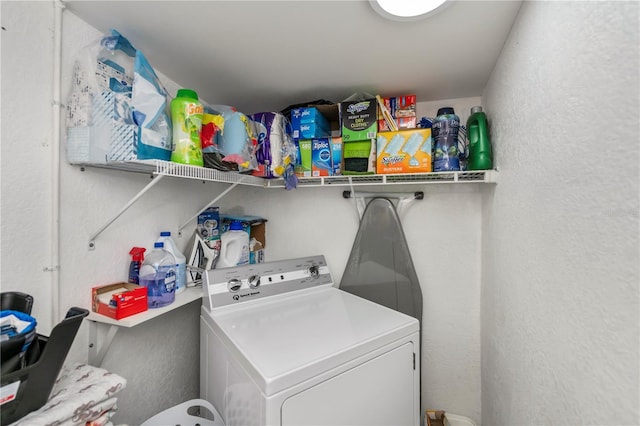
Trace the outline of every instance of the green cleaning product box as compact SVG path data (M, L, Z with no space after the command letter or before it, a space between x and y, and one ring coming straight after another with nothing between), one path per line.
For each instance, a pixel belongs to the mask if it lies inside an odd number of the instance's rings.
M342 175L376 174L376 142L371 140L351 142L345 142L343 137L343 166Z
M363 100L342 102L340 105L342 128L342 136L343 142L369 141L376 138L377 130L377 107L376 98Z
M295 174L300 177L311 177L312 171L312 145L311 140L298 140L296 142L298 149L298 154L299 162L295 166Z

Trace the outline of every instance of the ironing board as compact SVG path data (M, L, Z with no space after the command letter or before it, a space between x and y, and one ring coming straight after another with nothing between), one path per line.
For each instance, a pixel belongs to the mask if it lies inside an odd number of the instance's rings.
M356 237L339 287L343 290L416 318L422 325L422 293L398 214L392 201L386 197L374 196L367 204L362 215Z

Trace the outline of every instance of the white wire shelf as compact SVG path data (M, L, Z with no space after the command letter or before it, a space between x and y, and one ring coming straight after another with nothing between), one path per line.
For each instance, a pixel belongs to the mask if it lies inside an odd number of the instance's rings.
M80 167L94 167L150 174L156 177L142 189L135 196L101 227L89 237L88 249L92 251L95 247L95 239L103 232L150 189L165 177L170 177L232 184L207 205L213 205L234 188L239 185L252 186L267 188L285 188L284 179L266 179L236 172L225 172L209 168L181 164L168 161L156 160L136 160L124 162L115 162L100 164L81 164ZM416 184L493 183L497 183L497 171L493 170L481 171L447 172L381 175L351 175L320 177L299 178L297 188L330 186L337 187ZM198 215L199 211L180 227L180 231Z
M388 185L427 184L460 183L497 183L497 172L493 170L487 170L485 171L441 172L406 174L400 174L380 175L376 174L368 175L350 175L332 176L309 178L299 178L297 187L345 186ZM271 187L283 187L284 183L281 179L268 181L264 186Z
M462 183L497 183L497 170L485 170L483 171L463 171L380 175L376 174L366 175L350 175L298 178L298 187L345 186L384 185L431 184ZM236 172L226 172L208 168L181 164L168 161L156 160L135 160L124 162L115 162L104 164L85 164L81 166L104 168L180 178L254 186L269 188L285 188L284 179L266 179Z
M157 160L132 160L130 161L100 163L82 164L81 167L94 167L133 172L151 174L155 175L225 183L238 183L244 185L264 187L264 179L255 176L233 172L225 172L210 168L182 164L169 161Z

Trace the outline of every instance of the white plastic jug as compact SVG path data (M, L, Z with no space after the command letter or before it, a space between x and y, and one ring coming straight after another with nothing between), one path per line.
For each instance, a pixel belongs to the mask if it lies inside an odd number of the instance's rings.
M221 245L219 258L216 264L216 268L222 268L235 266L249 263L249 234L243 230L241 221L240 223L235 221L231 223L229 230L221 235Z
M164 249L172 254L176 260L176 282L175 293L178 294L186 289L186 281L187 277L186 270L186 258L178 248L169 231L162 231L159 238L156 242L164 242Z

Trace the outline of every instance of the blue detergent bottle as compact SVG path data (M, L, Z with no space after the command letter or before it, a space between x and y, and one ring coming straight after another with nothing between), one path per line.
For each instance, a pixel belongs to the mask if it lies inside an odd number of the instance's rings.
M460 171L460 166L458 140L458 136L460 125L460 119L455 113L453 107L443 107L438 110L436 119L432 122L432 133L434 142L433 159L433 172L454 171Z
M148 303L149 308L157 308L169 305L175 301L176 267L176 259L171 253L164 249L164 242L156 242L153 249L145 259L140 270L140 284L147 287Z

